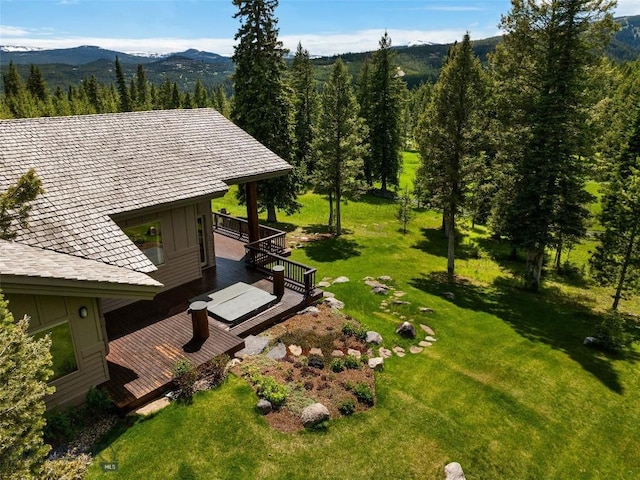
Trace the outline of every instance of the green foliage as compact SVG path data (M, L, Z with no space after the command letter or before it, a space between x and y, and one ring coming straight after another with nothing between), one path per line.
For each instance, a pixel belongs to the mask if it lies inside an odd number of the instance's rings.
M604 315L596 327L594 335L598 342L598 346L606 350L617 352L629 347L634 340L634 337L630 331L631 324L625 315L615 311L611 311Z
M342 333L348 336L352 336L358 339L358 340L365 341L367 336L367 331L366 327L362 326L350 321L348 321L343 324L342 329Z
M410 221L415 217L411 208L412 203L411 198L409 191L405 189L400 196L399 202L398 209L396 213L396 218L402 226L402 231L405 235L407 231L407 226Z
M339 412L344 416L348 416L353 414L355 411L355 403L352 398L348 398L343 400L339 403L338 408Z
M45 461L39 477L40 480L83 480L86 476L89 466L92 462L89 455L84 454L82 455L67 456Z
M179 390L178 394L178 398L184 401L190 402L195 391L195 383L198 377L198 372L191 362L187 359L181 358L174 363L172 370L175 382Z
M31 169L21 177L20 177L16 183L9 186L6 191L0 193L0 239L11 240L15 238L17 234L16 229L23 229L28 227L28 218L31 208L31 203L41 194L45 192L42 186L42 182L36 174L34 169Z
M259 396L269 401L276 408L281 406L286 402L288 393L287 387L278 383L272 376L261 376L256 379L255 384L257 388L257 392Z
M7 304L0 294L0 386L0 444L0 471L3 477L9 479L37 478L39 469L50 447L43 442L44 413L45 409L44 396L53 392L53 388L46 386L51 373L51 357L49 351L50 341L47 337L36 341L28 333L28 318L23 318L16 322L8 309Z
M338 59L334 65L331 75L324 88L321 99L321 112L315 147L317 158L316 187L320 192L329 194L331 198L335 198L335 232L338 237L342 233L341 218L342 198L356 198L362 191L361 179L363 164L363 155L366 149L364 142L365 126L359 115L358 105L351 86L351 78L341 59ZM333 206L330 201L330 212L333 213Z
M43 429L44 437L47 443L54 446L66 443L75 438L85 425L83 418L82 413L78 407L72 407L62 410L55 410L47 411L44 416L46 420L46 424Z
M226 367L230 360L228 355L222 354L224 355L218 355L214 357L208 362L198 367L198 373L200 377L207 380L211 386L216 386L221 384L226 377L227 372Z
M114 406L113 402L106 391L93 386L88 390L86 398L86 408L91 412L96 414L100 414L108 412L112 410Z
M345 368L345 363L343 359L341 358L333 358L330 364L330 368L332 372L338 373L344 370Z
M352 355L348 355L344 357L344 365L347 369L356 370L360 369L361 368L361 364L359 360L359 359Z
M371 389L367 383L363 382L359 382L355 384L351 383L347 385L354 395L359 402L364 404L368 406L373 406L375 401L374 395Z

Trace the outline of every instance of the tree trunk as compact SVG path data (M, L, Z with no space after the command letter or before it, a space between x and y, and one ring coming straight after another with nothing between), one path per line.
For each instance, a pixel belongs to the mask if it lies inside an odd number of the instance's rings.
M329 203L329 207L330 213L329 211L328 225L330 228L330 230L333 226L334 222L334 217L333 196L333 192L330 191L328 195Z
M455 217L453 212L451 212L448 219L447 224L448 247L447 266L447 275L449 283L454 283L455 265Z
M532 291L539 291L541 284L541 279L542 265L544 257L544 248L537 248L533 249L529 248L527 252L527 259L525 271L525 287Z
M340 236L342 232L341 229L341 211L340 207L341 201L341 197L339 193L336 193L336 204L335 208L336 212L335 214L336 232L336 236Z
M267 222L277 222L277 218L276 209L275 205L271 203L267 205Z
M557 270L560 270L562 265L561 262L562 252L563 246L562 241L560 241L557 247L555 257L554 263Z
M622 266L616 289L616 292L614 296L614 301L612 306L612 310L616 311L620 300L622 295L623 286L626 279L626 274L633 250L636 237L636 230L634 229L629 240L629 241Z
M387 184L386 177L384 177L382 178L381 187L381 191L383 192L387 192Z
M448 235L446 212L443 210L441 226L442 233L443 232L445 235L446 238Z

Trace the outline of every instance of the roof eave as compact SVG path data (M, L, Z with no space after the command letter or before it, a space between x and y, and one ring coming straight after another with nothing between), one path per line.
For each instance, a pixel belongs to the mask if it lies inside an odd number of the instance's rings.
M251 176L245 176L226 179L223 181L228 185L241 184L258 181L265 180L282 176L289 174L293 170L293 166L285 169Z

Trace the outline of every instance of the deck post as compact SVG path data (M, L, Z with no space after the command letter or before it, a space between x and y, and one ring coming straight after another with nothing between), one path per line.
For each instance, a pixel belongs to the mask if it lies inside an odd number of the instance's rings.
M257 195L257 182L248 182L246 185L246 199L247 211L248 229L249 243L251 243L260 240L260 232L258 216Z

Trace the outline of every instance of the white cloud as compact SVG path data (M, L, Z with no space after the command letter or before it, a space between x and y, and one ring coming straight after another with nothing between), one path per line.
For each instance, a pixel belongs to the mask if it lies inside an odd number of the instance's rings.
M29 35L31 32L25 28L5 25L0 25L0 41L4 41L5 37L21 37Z
M637 0L617 0L617 6L615 10L615 16L625 16L640 15L640 2Z
M169 38L151 38L139 39L84 37L75 36L61 37L49 36L45 38L33 35L23 29L15 29L13 34L9 31L0 35L0 44L42 48L46 49L69 48L84 45L90 45L128 53L169 53L194 48L224 55L231 56L235 42L232 38L205 38L191 39ZM347 33L305 34L297 35L281 35L280 39L289 50L294 52L299 41L313 55L329 55L352 52L359 52L376 50L380 39L384 32L383 28ZM461 39L468 28L428 30L387 29L394 45L405 45L411 42L449 43ZM473 40L499 34L497 28L485 31L470 29Z

